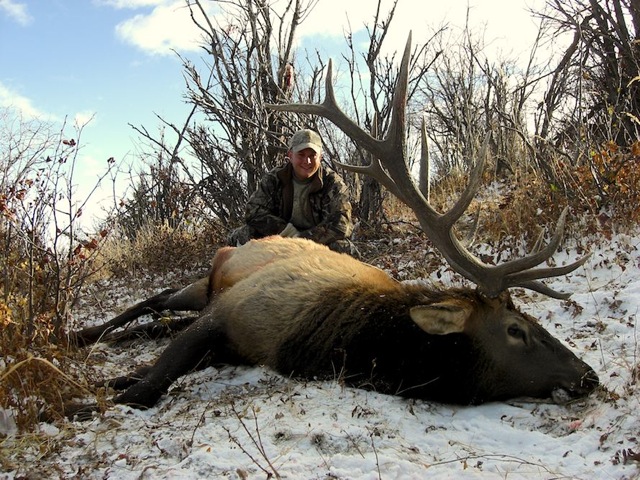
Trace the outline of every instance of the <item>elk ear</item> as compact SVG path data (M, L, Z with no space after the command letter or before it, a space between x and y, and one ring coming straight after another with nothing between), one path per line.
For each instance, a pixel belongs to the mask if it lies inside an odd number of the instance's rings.
M470 305L454 300L450 300L444 302L428 305L415 306L410 309L410 315L413 321L422 329L426 332L433 335L445 335L453 333L460 333L464 330L465 324L472 311Z

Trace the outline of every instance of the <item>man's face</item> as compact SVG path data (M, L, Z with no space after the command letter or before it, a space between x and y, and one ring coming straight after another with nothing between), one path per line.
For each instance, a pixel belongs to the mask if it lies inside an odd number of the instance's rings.
M295 153L289 149L288 156L292 165L295 177L299 180L306 180L312 177L318 170L320 166L321 157L321 153L317 152L311 148L306 148Z

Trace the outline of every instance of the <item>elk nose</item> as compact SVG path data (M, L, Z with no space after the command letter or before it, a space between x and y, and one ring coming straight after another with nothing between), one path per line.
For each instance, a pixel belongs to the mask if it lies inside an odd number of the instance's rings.
M599 379L597 375L594 370L590 369L583 375L579 386L587 392L592 392L599 384Z

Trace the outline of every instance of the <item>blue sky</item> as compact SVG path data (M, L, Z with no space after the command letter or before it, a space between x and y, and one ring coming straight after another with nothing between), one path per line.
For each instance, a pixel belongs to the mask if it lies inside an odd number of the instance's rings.
M84 129L81 167L90 172L110 157L134 161L140 140L129 124L142 125L154 133L159 125L155 113L178 125L189 110L183 99L184 83L180 63L171 49L187 55L196 55L198 37L182 0L0 0L0 106L10 105L21 110L24 116L60 122L66 118L71 126L77 119L81 124L92 118ZM410 28L415 35L443 24L463 25L468 6L472 23L486 30L486 37L496 50L508 52L531 45L537 27L525 9L529 6L540 6L544 0L466 0L430 1L400 0L389 41L391 45L403 46ZM340 44L348 20L355 31L372 18L375 0L319 0L318 5L300 31L300 42L309 48ZM285 0L274 0L270 3L276 7ZM391 0L385 0L383 5L390 6Z
M0 105L13 105L21 109L26 116L61 121L66 117L72 124L77 118L81 124L93 117L83 134L89 154L105 159L111 156L123 157L134 152L133 140L137 137L128 124L144 124L152 130L157 124L153 113L179 118L187 108L182 98L184 85L179 60L168 51L163 54L150 50L146 50L124 38L116 29L134 15L139 13L137 9L117 9L105 4L88 0L54 0L19 2L0 0ZM23 5L22 14L11 13L6 4Z

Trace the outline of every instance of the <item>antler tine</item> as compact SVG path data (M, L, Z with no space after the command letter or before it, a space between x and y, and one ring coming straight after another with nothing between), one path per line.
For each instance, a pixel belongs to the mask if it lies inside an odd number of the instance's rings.
M553 298L562 299L567 299L571 294L554 291L542 283L537 281L538 279L556 277L570 273L586 263L592 254L588 254L573 263L564 266L535 269L530 269L508 276L508 285L511 287L520 287L529 289L544 294Z
M386 188L391 193L403 202L407 203L406 199L393 180L382 167L380 160L372 157L370 165L362 166L351 165L336 161L335 163L342 168L353 173L365 174L375 179Z
M466 210L475 196L482 180L482 171L483 173L490 138L490 134L487 134L481 148L476 164L470 174L467 186L458 200L450 210L443 215L443 223L449 226L453 226Z
M539 282L533 281L539 279L565 275L582 266L592 256L588 254L574 262L565 266L533 269L538 265L550 258L556 251L563 235L568 210L565 206L558 220L553 236L545 247L537 252L520 259L513 260L493 267L493 274L502 279L503 289L519 286L543 293L554 298L567 298L568 295L558 292L551 293L550 289Z
M383 168L380 160L376 157L370 154L369 157L370 164L365 166L351 165L337 161L335 163L342 168L353 173L364 174L370 176L386 187L390 192L402 201L406 203L401 192L393 180ZM370 132L371 137L375 138L379 135L378 124L378 116L376 112L373 117Z
M556 225L556 228L548 244L542 249L523 258L514 260L495 267L497 272L505 276L509 276L535 267L549 258L554 254L560 244L564 231L564 227L566 220L566 216L568 212L568 207L565 207L561 213Z
M445 258L454 270L476 284L481 292L490 297L496 297L507 288L519 286L556 298L568 298L567 294L557 292L541 283L539 279L567 274L585 263L588 256L566 266L534 269L554 254L561 241L567 210L563 211L554 234L546 247L526 257L495 266L487 265L467 250L454 233L454 225L470 205L481 183L490 137L485 137L475 165L470 174L467 187L452 208L443 214L436 212L417 187L408 169L406 158L406 111L411 42L410 32L403 55L393 99L392 116L388 131L383 140L377 139L361 128L342 112L336 102L332 80L332 61L328 63L325 87L325 98L321 104L269 104L265 106L272 110L321 115L333 123L361 148L369 152L372 159L368 166L356 166L339 163L341 167L353 172L366 174L373 177L413 210L422 228L434 246ZM426 148L426 140L423 135L423 149Z
M591 257L590 253L570 264L558 267L534 268L551 257L556 251L563 235L568 207L565 207L559 218L553 235L549 242L544 248L533 254L495 266L485 264L471 254L453 236L452 243L460 245L456 248L469 262L453 267L456 271L475 283L484 294L490 297L496 297L503 291L513 287L519 287L529 289L557 299L566 299L571 295L556 291L536 280L559 276L568 274L580 267ZM479 171L475 168L472 177ZM473 183L475 179L471 178L469 184Z

